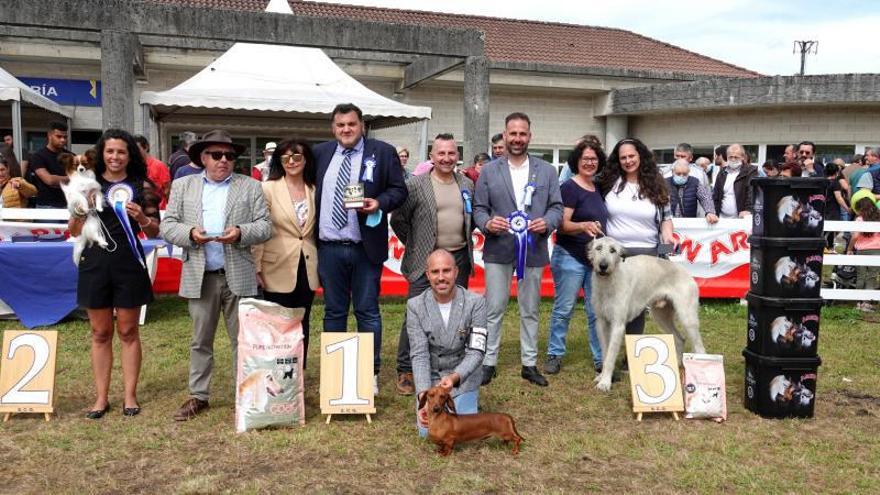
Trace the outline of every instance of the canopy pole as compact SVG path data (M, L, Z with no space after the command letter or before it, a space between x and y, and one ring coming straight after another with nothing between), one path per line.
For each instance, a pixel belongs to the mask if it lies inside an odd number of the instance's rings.
M149 104L141 104L142 130L142 135L145 136L152 145L151 148L155 148L153 152L155 157L161 150L156 144L155 136L152 133L152 125Z
M17 160L20 164L24 159L22 154L23 148L23 134L22 125L21 102L18 100L13 100L11 108L12 114L12 126L14 146L14 152Z
M427 160L428 132L428 119L422 119L420 123L419 143L418 154L418 163L421 163Z

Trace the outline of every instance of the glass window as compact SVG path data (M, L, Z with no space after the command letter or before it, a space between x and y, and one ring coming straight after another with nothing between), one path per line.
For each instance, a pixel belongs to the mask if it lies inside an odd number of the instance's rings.
M656 149L652 150L655 160L659 164L672 164L674 161L674 148L666 148L662 149Z
M830 163L835 159L840 158L849 163L855 153L855 145L828 145L816 144L816 155L823 163Z
M772 159L779 163L784 163L784 152L788 144L782 144L780 145L767 145L766 158L768 159Z
M562 165L566 165L568 161L568 159L570 155L573 150L571 149L560 149L559 152L559 164Z
M536 149L529 149L529 154L536 155L547 162L553 164L554 162L554 149L542 149L538 148Z

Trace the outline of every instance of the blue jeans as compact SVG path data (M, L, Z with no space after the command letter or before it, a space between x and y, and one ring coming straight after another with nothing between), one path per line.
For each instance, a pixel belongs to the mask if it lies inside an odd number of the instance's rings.
M589 343L594 365L601 365L602 361L601 347L596 330L596 318L590 305L591 287L591 270L561 247L557 245L553 250L550 266L554 282L554 290L555 296L552 310L548 348L548 355L555 356L563 356L566 351L566 337L573 312L579 289L584 288L584 304L588 325L588 333Z
M463 415L476 414L478 411L479 389L469 392L467 392L454 397L453 400L458 415ZM418 429L418 433L421 438L426 438L427 436L428 430L418 425L418 419L416 419L416 424ZM418 399L416 399L416 407L418 411Z
M374 334L374 375L379 372L382 337L382 325L378 299L380 291L382 264L374 264L368 258L362 244L319 243L318 268L320 281L324 291L325 312L323 322L323 332L346 332L347 328L349 305L353 304L358 332L369 332Z

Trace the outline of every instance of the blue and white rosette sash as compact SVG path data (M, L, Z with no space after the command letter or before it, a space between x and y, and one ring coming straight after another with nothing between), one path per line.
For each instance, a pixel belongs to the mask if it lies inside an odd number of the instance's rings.
M125 208L125 204L133 199L134 195L134 190L129 184L122 182L113 185L107 190L106 197L121 225L129 245L135 258L145 267L145 261L137 247L137 241L129 217Z
M530 221L528 215L522 211L515 211L508 215L507 219L510 225L509 232L514 235L515 241L516 271L516 276L518 281L523 279L526 263L529 235L527 230Z
M374 169L376 168L377 164L375 157L371 155L370 157L366 158L363 162L364 167L362 176L363 182L373 182L374 178Z

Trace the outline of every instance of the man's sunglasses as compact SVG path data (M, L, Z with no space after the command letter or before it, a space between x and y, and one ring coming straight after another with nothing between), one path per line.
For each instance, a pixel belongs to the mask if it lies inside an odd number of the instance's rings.
M304 155L300 153L295 153L293 154L285 154L280 157L282 165L288 165L291 161L294 163L300 163L304 161Z
M214 160L219 161L224 157L231 162L235 160L237 156L234 152L230 151L206 151L202 152L210 156Z

